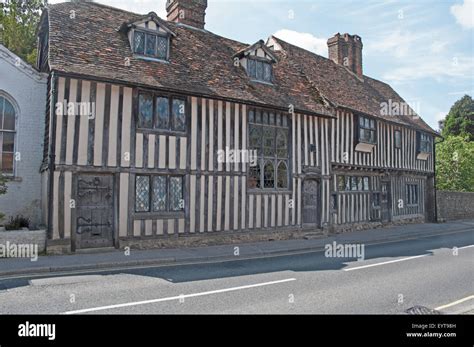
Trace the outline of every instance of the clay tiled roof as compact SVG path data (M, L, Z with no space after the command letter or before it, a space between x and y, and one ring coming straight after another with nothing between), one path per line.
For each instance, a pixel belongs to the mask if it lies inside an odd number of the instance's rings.
M49 63L52 70L65 73L87 76L203 96L227 99L276 108L288 109L289 105L294 105L296 111L311 114L334 115L334 105L380 117L380 103L389 99L402 100L388 85L367 77L359 79L347 70L329 60L277 39L283 50L274 53L278 61L274 65L274 84L270 85L251 81L242 67L235 66L233 56L250 46L212 33L165 21L166 25L175 35L171 40L169 63L150 61L134 58L126 34L120 30L123 25L143 18L143 14L137 14L98 4L85 2L81 3L62 3L48 6L49 33L50 47ZM412 125L427 131L434 132L420 119L390 117L391 121ZM72 10L75 15L74 19L69 18ZM124 63L130 58L130 66Z

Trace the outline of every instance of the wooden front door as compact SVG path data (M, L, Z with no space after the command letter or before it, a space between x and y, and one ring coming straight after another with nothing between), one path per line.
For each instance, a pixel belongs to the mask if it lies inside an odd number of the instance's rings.
M320 227L320 206L319 181L314 179L305 179L303 186L303 222L304 226L309 226Z
M99 247L109 247L113 246L113 232L114 228L113 207L113 175L105 175L83 174L78 176L77 181L76 224L76 248L79 249Z
M381 218L382 222L390 222L391 218L390 207L390 183L388 182L381 182L381 195L380 199L381 213Z

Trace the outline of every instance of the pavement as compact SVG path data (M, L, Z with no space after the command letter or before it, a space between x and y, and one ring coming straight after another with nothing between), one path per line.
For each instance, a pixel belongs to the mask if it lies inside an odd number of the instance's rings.
M260 258L270 256L319 251L323 250L326 245L334 242L354 244L369 244L427 237L435 235L454 233L467 230L474 231L474 220L464 220L438 224L413 224L366 230L340 234L327 237L322 236L316 238L249 243L215 246L173 249L135 250L116 250L99 253L94 253L63 255L39 256L36 261L32 261L28 258L18 258L0 259L0 278L19 275L58 273L76 271L99 270L166 265L171 265Z
M427 224L345 234L323 239L299 240L240 245L240 257L234 256L234 246L227 246L188 250L184 253L168 250L131 252L135 262L148 260L152 254L162 255L167 263L140 267L129 266L64 272L20 274L0 278L0 314L267 314L405 314L409 312L430 312L468 314L474 312L474 225L472 220L435 225ZM364 257L360 260L352 256L332 257L321 251L321 246L334 241L341 243L364 243ZM118 251L106 254L47 257L43 262L60 259L68 262L63 264L68 270L72 260L82 259L82 266L99 257L103 265L111 261L122 262ZM56 260L54 269L60 268Z

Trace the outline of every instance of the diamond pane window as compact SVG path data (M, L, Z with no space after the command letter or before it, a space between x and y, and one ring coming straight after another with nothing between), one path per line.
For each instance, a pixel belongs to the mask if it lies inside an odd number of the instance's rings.
M139 113L138 126L141 128L152 128L153 126L153 99L151 95L149 94L140 94L139 97Z
M173 99L172 106L173 118L173 122L172 126L173 130L184 131L185 129L185 116L186 112L185 101L180 99Z
M135 208L136 212L147 212L150 210L150 206L149 202L150 202L149 180L149 176L144 176L136 175L136 185L135 190L136 194L135 199Z
M256 166L250 166L249 169L249 177L248 175L249 188L254 189L263 187L261 185L261 174L260 165L258 162Z
M248 59L247 64L248 71L248 75L252 78L256 78L256 61L252 59Z
M276 144L277 150L277 156L280 158L287 158L288 156L288 148L287 144L288 138L288 130L284 129L278 129L277 132Z
M263 63L264 69L263 80L267 82L271 82L272 78L272 66L268 63Z
M166 176L154 176L153 179L152 192L153 190L152 199L152 207L154 212L161 211L166 211L167 207Z
M164 129L168 129L170 125L169 124L169 118L170 114L169 109L169 99L165 97L157 97L156 100L156 108L157 124L157 128Z
M250 149L253 149L258 151L259 153L261 150L262 140L262 136L261 133L262 127L261 126L249 125L249 145Z
M183 209L183 203L182 205L183 197L182 177L170 177L169 195L170 197L170 210L173 211L179 211Z
M376 127L375 120L371 119L361 116L359 116L359 141L373 144L376 143Z
M139 31L135 31L134 36L134 52L137 54L144 54L145 50L145 33Z
M256 79L259 80L263 80L264 70L263 72L264 68L263 67L264 63L259 61L256 61Z
M275 184L274 164L272 162L268 161L265 163L264 170L264 188L274 188Z
M274 156L275 154L275 128L268 127L264 127L263 130L263 152L264 156Z
M278 166L277 173L277 188L288 188L288 184L287 167L286 163L283 161L281 161Z
M163 59L167 59L168 49L168 39L167 37L157 36L157 58Z
M363 187L364 185L363 189L364 191L368 191L369 189L369 177L363 177Z
M148 34L146 34L146 47L145 54L151 56L155 56L156 42L156 35Z

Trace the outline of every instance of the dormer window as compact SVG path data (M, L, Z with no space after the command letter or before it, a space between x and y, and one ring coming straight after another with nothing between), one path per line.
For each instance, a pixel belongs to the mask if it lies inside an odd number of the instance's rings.
M169 50L171 38L176 36L176 34L168 28L167 23L157 16L155 13L151 12L151 13L131 22L123 23L119 29L119 31L127 35L130 43L131 50L135 57L142 58L148 60L165 61L169 60Z
M277 61L273 52L270 48L266 46L264 42L261 40L256 43L237 52L234 56L234 60L236 59L240 62L237 66L245 68L247 74L252 81L263 82L271 85L274 81L273 66Z
M270 62L263 61L251 58L249 58L247 62L247 72L249 76L253 79L265 82L270 83L272 82L273 72L272 66Z
M134 32L134 50L133 48L135 54L164 60L168 60L169 37L166 35L161 35L157 33L152 33L136 29Z

